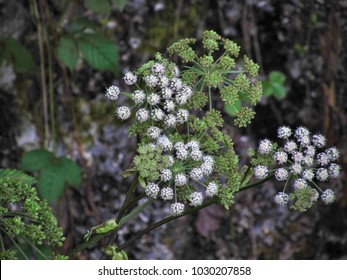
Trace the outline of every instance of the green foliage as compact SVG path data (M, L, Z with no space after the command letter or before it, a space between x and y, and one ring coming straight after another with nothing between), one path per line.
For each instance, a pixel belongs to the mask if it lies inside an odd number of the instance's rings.
M80 186L81 182L81 174L80 169L75 162L65 157L57 157L51 152L44 150L36 150L25 153L22 157L20 167L26 171L39 171L40 175L38 181L38 190L40 195L50 203L56 200L63 192L65 184L69 184L71 186L76 188Z
M303 212L307 211L310 207L311 208L314 202L314 198L317 193L318 192L314 189L310 187L308 187L301 189L297 189L292 193L289 195L289 199L295 203L290 207L290 208L296 211Z
M16 40L12 38L5 38L0 40L0 66L4 64L4 63L9 64L13 64L15 71L19 73L24 73L28 72L32 69L34 62L33 58L27 48L26 48Z
M64 239L62 231L57 225L57 221L53 215L51 210L46 201L40 199L37 194L36 190L34 186L35 180L31 177L20 171L16 170L0 170L0 230L1 240L5 242L0 250L0 259L16 259L16 251L26 255L20 245L24 243L29 244L36 250L43 244L50 246L61 246ZM12 244L13 248L9 246L5 248L8 244Z
M113 5L117 7L122 12L126 4L127 0L84 0L84 3L85 7L97 13L101 13L105 14L109 13Z
M265 97L268 97L273 96L280 100L281 99L285 98L287 93L285 87L284 82L285 84L286 77L282 72L276 71L272 71L269 75L268 79L262 83L263 87L263 93Z
M58 57L70 70L74 69L77 63L79 56L79 52L77 44L73 37L68 35L65 35L60 38L59 44L57 48L57 53Z

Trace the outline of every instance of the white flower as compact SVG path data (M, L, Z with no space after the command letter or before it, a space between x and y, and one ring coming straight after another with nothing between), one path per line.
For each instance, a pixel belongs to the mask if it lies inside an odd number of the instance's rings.
M316 172L316 178L320 181L325 181L329 178L329 174L327 169L323 168L319 168Z
M337 164L334 163L330 164L330 165L328 169L329 174L331 178L338 178L340 175L340 171L341 167Z
M327 154L330 161L334 161L338 159L340 155L338 149L337 149L334 147L328 149L324 152Z
M148 120L149 116L149 111L143 108L140 108L136 113L136 119L140 122L142 123Z
M274 197L274 202L279 205L283 205L282 206L287 204L289 200L289 196L286 193L281 192L277 193Z
M264 179L268 174L268 168L265 166L259 165L254 168L254 176L258 179Z
M284 151L280 151L278 152L277 152L274 154L274 158L278 164L283 164L287 162L288 158L288 157L287 153L283 152Z
M297 139L300 139L306 136L309 136L310 134L309 130L307 128L303 127L299 127L295 130L294 135Z
M126 72L123 78L124 82L128 85L132 85L136 83L137 81L137 75L131 72L127 72L127 74Z
M330 189L326 189L321 195L321 198L324 204L329 205L327 204L332 204L335 200L335 196L334 192Z
M188 121L189 113L189 111L185 109L179 109L176 116L177 120L178 123L182 124Z
M278 138L285 139L289 138L290 137L292 133L291 128L290 128L286 126L281 126L283 127L279 127L277 131L278 133Z
M213 181L209 183L206 189L206 196L211 197L212 197L218 194L218 185L214 182Z
M314 146L310 145L308 147L307 145L304 151L304 154L310 157L314 157L314 156L316 152L316 150Z
M173 94L173 90L172 89L168 87L164 87L162 90L162 97L165 99L171 99Z
M292 157L295 163L299 163L299 164L303 162L304 158L303 154L301 152L295 151L292 155Z
M173 163L174 165L174 160L173 156L169 155L166 155L165 157L167 160L166 168L167 166L167 168L172 167Z
M190 204L191 206L196 207L201 205L203 201L203 196L201 192L194 192L192 193L191 194L189 198L190 202Z
M188 152L184 147L182 148L177 149L176 153L176 157L181 160L184 160L188 158Z
M302 163L306 165L307 166L312 166L314 161L314 158L309 156L305 156L303 159Z
M160 173L161 181L166 182L170 181L172 177L172 173L170 169L162 169Z
M276 170L275 174L275 178L279 181L283 181L287 180L289 174L287 170L284 168L280 168Z
M214 158L210 155L205 155L204 154L203 159L204 164L209 164L213 166L215 162Z
M301 145L305 147L306 146L310 144L310 137L308 136L304 136L300 138L299 137L298 141Z
M296 180L295 180L293 184L293 188L296 189L305 189L303 188L307 187L307 183L304 179L300 178Z
M197 149L192 149L191 153L190 154L191 159L194 161L198 161L202 159L203 153L202 154L201 150Z
M158 185L152 182L153 183L149 183L145 189L145 191L146 195L153 198L157 198L158 192L159 194L160 189Z
M131 113L129 108L125 106L121 106L116 109L115 114L119 119L124 120L128 119L130 117Z
M313 202L316 202L318 200L319 196L319 194L317 190L312 188L310 189L311 193L311 198L309 199Z
M159 63L156 63L152 65L151 70L152 74L160 76L165 74L165 66L163 64Z
M184 204L177 202L172 204L171 205L171 215L174 216L179 216L183 213L184 209Z
M308 181L312 181L312 180L314 177L314 172L310 169L307 169L303 170L303 171L301 175L304 179Z
M162 131L160 128L154 126L150 126L147 130L147 136L152 139L157 139L160 135Z
M175 185L178 186L183 186L187 184L188 180L186 176L186 175L183 174L183 173L179 173L175 175Z
M200 167L200 168L202 171L204 176L208 176L212 174L213 170L213 165L208 162L204 162Z
M182 149L186 148L184 143L180 141L178 142L176 142L174 146L175 149Z
M317 163L322 166L324 166L328 165L330 161L329 162L329 158L327 154L325 153L319 153L317 156Z
M140 104L144 102L142 101L144 101L146 97L145 93L141 90L135 90L132 94L132 98L135 104Z
M170 100L165 100L164 105L164 109L168 112L174 111L175 109L175 105L174 101Z
M326 139L324 135L320 134L315 134L317 135L313 135L311 140L313 145L318 148L323 148L326 144Z
M178 78L173 78L170 83L170 87L175 91L179 91L182 87L183 85L182 81Z
M147 96L147 100L148 104L153 105L151 106L157 105L160 101L160 96L157 94L153 93Z
M197 141L193 140L192 140L186 144L186 148L189 148L193 150L194 149L199 149L200 147L199 143Z
M185 85L183 85L180 91L182 93L186 96L187 96L188 100L192 95L192 90L189 86Z
M295 163L291 165L290 170L293 174L298 175L302 172L302 168L301 164L297 163Z
M297 148L297 145L294 141L290 140L286 142L284 146L284 150L289 153L293 153Z
M164 123L167 128L171 128L175 126L176 124L176 117L174 115L170 114L169 114L167 115L166 115L164 119Z
M157 144L161 147L163 151L168 151L172 150L173 146L172 142L171 142L167 136L163 135L163 136L158 137L157 142Z
M151 116L154 121L160 121L164 119L165 115L163 111L161 109L157 108L153 110L152 109Z
M188 97L188 96L183 93L180 93L175 96L175 100L177 104L182 105L186 104L189 98Z
M198 181L202 179L203 177L203 170L202 172L201 168L193 168L190 172L190 174L189 174L192 179Z
M176 76L174 77L178 77L180 75L180 71L178 67L175 65L173 69L173 73L174 72L173 74Z
M159 82L158 83L160 87L165 88L163 87L167 87L169 86L169 82L170 82L168 78L169 77L164 76L160 76L159 78Z
M119 88L116 86L112 85L106 89L106 93L105 95L108 99L113 100L117 100L119 96L120 92Z
M146 84L149 88L153 88L157 86L159 81L158 77L157 77L153 75L148 75L150 76L146 76L144 79L146 83Z
M272 148L272 144L270 140L266 139L259 141L258 152L261 154L266 155L264 154L269 154L271 152Z
M167 200L172 200L174 196L173 190L171 188L167 187L165 188L164 188L161 190L161 194L160 195L162 199L166 201Z

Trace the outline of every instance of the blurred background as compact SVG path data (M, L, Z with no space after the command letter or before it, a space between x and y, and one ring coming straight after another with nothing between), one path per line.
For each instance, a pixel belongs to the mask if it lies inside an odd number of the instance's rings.
M347 0L294 0L286 1L264 0L218 0L214 1L198 0L184 1L140 0L33 0L0 1L0 168L19 168L22 156L28 151L43 149L54 152L56 156L65 156L77 163L83 178L77 178L72 187L64 181L59 184L53 178L48 184L40 172L32 173L38 178L42 195L47 196L67 238L63 250L67 251L80 242L89 228L115 216L123 201L132 178L123 179L122 172L130 166L136 147L136 138L127 139L130 121L120 123L114 116L114 104L104 98L105 88L111 84L119 85L123 72L136 69L158 52L165 52L166 47L178 39L188 37L201 37L203 31L211 29L241 45L241 50L259 64L265 94L256 110L257 114L251 126L242 130L234 128L232 113L220 103L220 109L224 112L226 132L233 138L241 163L245 163L247 148L256 146L258 140L265 137L275 139L277 126L286 124L293 127L304 125L313 132L322 132L328 137L328 146L337 146L341 152L342 177L328 185L337 192L337 202L330 206L316 205L306 213L299 213L274 205L271 198L280 188L272 181L236 196L236 202L228 211L218 206L212 206L193 215L181 218L144 236L126 250L130 259L347 259L347 190L346 186L347 154ZM157 202L120 231L118 238L119 245L129 239L133 233L169 214L167 205ZM99 259L103 256L99 245L77 255L81 259Z

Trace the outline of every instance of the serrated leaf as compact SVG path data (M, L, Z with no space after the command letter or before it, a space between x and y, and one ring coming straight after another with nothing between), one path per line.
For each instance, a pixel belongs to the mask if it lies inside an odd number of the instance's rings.
M73 37L68 35L67 35L60 37L59 43L57 49L57 53L58 57L70 70L74 69L77 63L79 55L78 48L78 47Z
M32 69L34 61L32 56L26 47L25 47L16 40L12 38L6 38L2 40L1 45L1 50L2 54L0 56L4 60L8 63L12 63L14 67L14 70L19 73L24 73L29 71Z
M281 84L275 83L272 84L273 90L273 95L278 99L282 99L286 97L286 91L285 87Z
M231 116L234 116L240 111L241 107L241 102L242 101L238 100L233 104L226 103L224 106L224 111Z
M80 186L81 182L81 172L79 166L73 161L65 157L61 157L63 158L59 158L59 164L61 176L63 176L65 181L70 185L73 187L77 188Z
M269 75L269 79L271 83L276 83L283 84L285 82L286 78L284 74L282 72L278 71L272 71Z
M79 46L83 53L84 57L88 64L94 68L100 70L110 71L114 72L118 72L118 62L119 58L118 49L116 45L100 34L86 33L80 35L81 36L78 41Z
M109 0L84 0L84 4L86 8L98 13L108 13L110 10L110 4Z
M115 5L121 12L123 11L125 6L127 2L127 0L111 0L113 5Z
M52 203L54 201L59 198L59 196L63 193L64 189L64 179L61 175L58 167L57 169L55 165L50 165L48 168L48 166L41 171L40 177L38 181L38 191L42 198L46 199L48 203Z
M95 31L98 29L96 25L86 19L82 18L80 19L78 19L71 23L68 30L71 34L81 33L88 29L91 30Z
M51 161L56 157L52 153L46 150L36 150L28 152L27 152L22 156L20 164L20 168L23 170L28 171L37 171L42 169L46 166L50 164L50 160Z
M0 179L3 178L10 177L15 178L24 182L29 185L32 185L36 183L37 182L35 178L30 176L23 172L19 170L13 169L0 169Z

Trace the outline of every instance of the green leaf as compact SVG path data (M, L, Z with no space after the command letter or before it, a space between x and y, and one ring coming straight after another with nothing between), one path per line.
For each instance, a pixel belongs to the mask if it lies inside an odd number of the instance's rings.
M272 84L273 90L273 95L278 99L282 99L286 97L286 90L284 86L283 85L283 84L274 83Z
M59 159L60 163L60 172L66 182L73 187L77 188L80 186L81 182L81 172L79 166L73 161L65 157L63 157Z
M118 66L119 58L118 49L116 45L101 34L85 33L81 35L78 41L79 46L83 53L84 57L88 64L94 68L100 70L110 71L114 72L118 72Z
M91 22L86 19L82 18L80 18L71 23L68 30L71 34L81 33L88 29L90 30L97 31L98 27Z
M110 4L109 0L84 0L84 4L86 8L91 10L97 13L108 13L110 10Z
M127 0L111 0L114 6L115 5L121 12L123 11L125 6L127 2Z
M233 104L226 103L224 107L224 111L231 116L234 116L240 111L241 107L241 102L242 101L238 100Z
M35 178L30 176L23 172L19 170L13 169L0 169L0 178L4 178L9 177L15 178L24 182L29 185L32 185L36 183L37 182Z
M62 36L59 41L59 44L57 48L57 53L59 60L71 70L73 70L75 67L77 63L79 56L78 48L76 43L72 36L65 35L67 36Z
M29 71L32 69L34 61L32 56L28 50L27 48L26 48L16 40L12 38L4 38L0 43L0 48L1 52L0 57L8 63L12 63L14 66L15 71L19 73L24 73Z
M264 96L268 97L272 95L274 90L271 83L268 81L264 81L262 82L263 94Z
M63 193L64 187L64 179L61 175L59 168L59 166L54 165L50 165L43 169L40 175L40 177L38 183L38 191L42 198L46 199L48 203L52 203L54 201L59 198L59 196Z
M286 78L286 77L282 72L278 71L272 71L269 75L269 79L271 83L276 83L283 84L285 82Z
M21 169L27 171L37 171L42 169L46 166L50 164L50 162L56 157L52 153L46 150L35 150L26 153L22 156L20 166Z
M141 186L141 187L146 188L147 185L144 178L140 176L139 176L138 180Z

